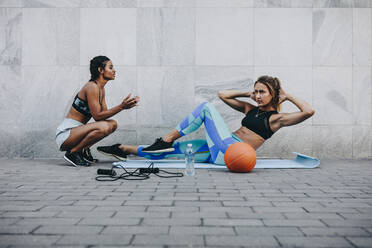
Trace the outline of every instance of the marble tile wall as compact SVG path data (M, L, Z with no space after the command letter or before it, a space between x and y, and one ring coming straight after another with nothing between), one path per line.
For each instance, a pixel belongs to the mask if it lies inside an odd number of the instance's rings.
M93 57L102 53L112 59L117 71L117 78L106 85L106 101L109 106L115 106L129 93L141 96L140 107L124 111L114 117L120 125L116 133L103 140L100 144L105 145L114 143L147 144L176 125L196 106L204 101L211 101L219 111L232 131L240 127L241 113L232 110L218 99L217 92L224 89L237 89L250 90L258 76L265 74L279 76L286 91L303 99L314 106L316 113L313 117L298 125L281 129L258 150L258 155L265 157L291 157L293 151L324 158L346 158L363 159L372 158L372 0L0 0L0 100L3 104L0 110L0 158L60 158L64 155L59 152L54 141L55 129L67 112L76 93L89 79L89 61ZM182 140L204 138L203 128ZM287 102L282 105L282 112L297 111L293 104Z

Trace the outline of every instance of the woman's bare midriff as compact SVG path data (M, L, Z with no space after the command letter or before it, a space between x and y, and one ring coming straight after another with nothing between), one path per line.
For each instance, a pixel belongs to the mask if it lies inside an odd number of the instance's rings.
M82 123L85 124L89 121L90 118L88 118L76 110L72 107L71 107L66 117L66 118L73 119Z
M252 146L255 150L259 148L265 141L265 139L260 136L247 128L242 126L239 129L234 132L233 133L240 138L243 142L248 144Z

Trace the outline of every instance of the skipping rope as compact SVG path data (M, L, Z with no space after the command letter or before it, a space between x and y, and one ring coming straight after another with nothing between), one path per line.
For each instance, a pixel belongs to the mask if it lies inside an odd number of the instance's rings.
M117 166L114 166L110 169L98 169L96 173L100 175L95 178L98 181L116 181L120 179L127 180L144 180L149 179L151 174L153 174L159 177L164 178L172 178L183 177L183 173L177 172L171 172L157 168L154 168L154 163L150 163L150 165L146 168L138 168L132 171L129 171L122 166L121 165ZM119 175L118 175L114 169L115 168L124 169L124 172Z

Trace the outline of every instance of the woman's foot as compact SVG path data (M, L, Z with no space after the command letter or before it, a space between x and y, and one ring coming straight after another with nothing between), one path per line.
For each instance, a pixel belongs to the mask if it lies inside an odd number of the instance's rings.
M90 164L90 163L84 160L83 155L81 152L73 152L67 151L64 156L64 159L70 163L74 166L76 167L79 166L89 166Z
M120 160L125 161L127 158L128 153L123 152L120 148L120 145L122 144L114 144L116 145L108 146L103 146L97 147L97 150L103 154L105 155L112 156Z
M173 142L167 142L162 139L163 138L157 138L153 144L147 147L142 149L142 152L147 153L157 153L172 152L175 150L172 146Z
M94 159L91 153L89 148L85 148L82 153L83 157L84 160L90 163L94 163L98 162L98 159Z

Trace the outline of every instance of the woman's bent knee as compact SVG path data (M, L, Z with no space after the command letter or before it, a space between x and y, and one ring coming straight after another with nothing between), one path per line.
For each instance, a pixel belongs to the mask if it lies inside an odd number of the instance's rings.
M115 131L116 130L118 126L117 121L113 120L109 120L108 122L110 123L111 127L111 133Z
M114 120L106 120L108 121L103 121L100 126L100 129L106 136L114 132L117 128L117 122Z
M96 128L95 132L103 135L107 135L109 134L111 130L111 125L106 121L100 121L98 124L97 128Z

